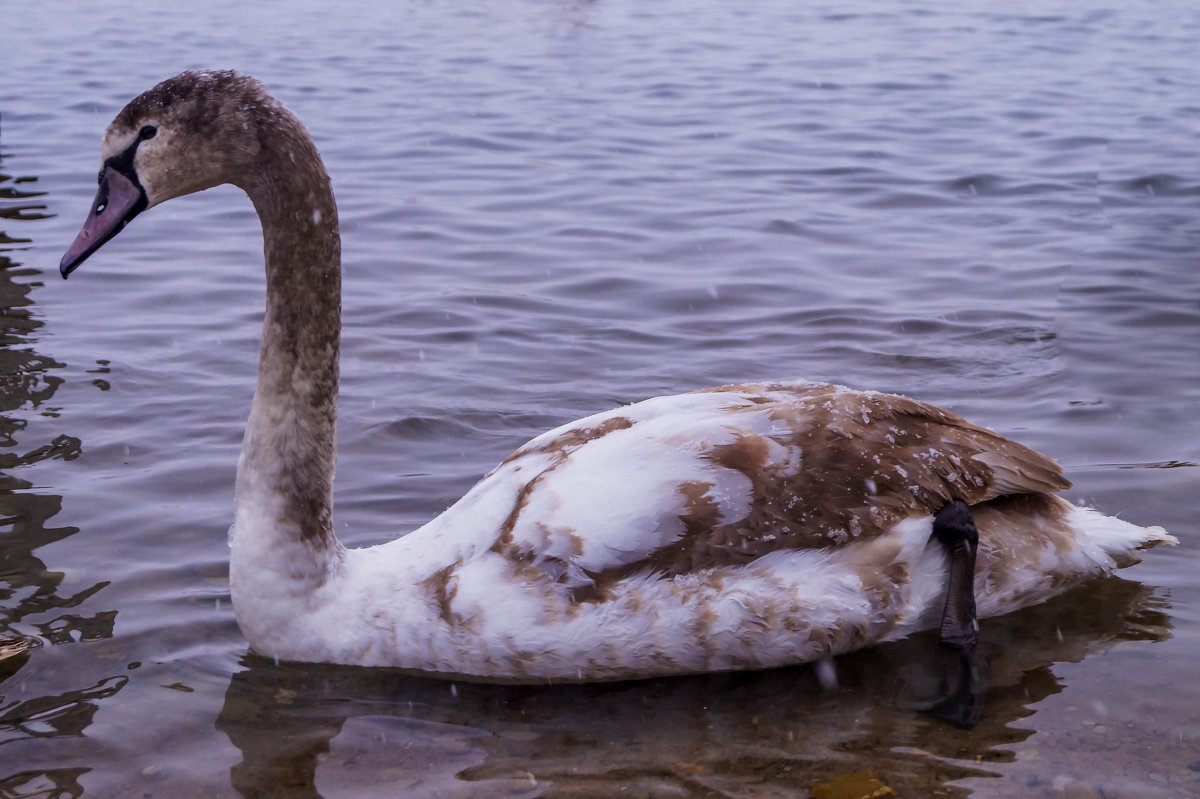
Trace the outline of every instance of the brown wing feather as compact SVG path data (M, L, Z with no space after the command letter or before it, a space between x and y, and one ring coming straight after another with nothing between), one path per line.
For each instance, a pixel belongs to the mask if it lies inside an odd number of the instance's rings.
M777 429L768 435L741 432L733 443L713 447L704 455L715 463L746 475L754 489L750 513L734 523L722 523L702 486L687 486L686 534L639 565L675 575L709 567L745 563L776 549L834 547L855 538L875 536L908 516L932 514L950 498L973 504L1004 495L1054 492L1070 487L1055 460L931 405L900 396L815 384L785 384L715 388L770 399L767 403L756 400L745 408L762 411L768 404ZM800 453L799 463L782 464L769 458L773 443Z

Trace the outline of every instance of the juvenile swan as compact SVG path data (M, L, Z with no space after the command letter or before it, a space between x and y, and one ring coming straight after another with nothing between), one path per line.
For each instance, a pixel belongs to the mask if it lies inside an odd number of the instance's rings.
M230 72L187 72L162 82L124 107L105 133L95 206L60 264L64 278L142 211L178 196L230 182L249 194L264 229L267 295L257 384L238 465L230 576L236 619L254 651L276 658L406 668L507 680L604 680L797 664L939 626L943 643L968 648L975 641L976 619L1037 603L1089 577L1136 562L1135 551L1173 538L1159 527L1143 528L1071 504L1055 495L1070 486L1055 461L944 410L908 398L803 381L729 386L645 401L595 415L542 434L509 456L448 510L415 532L376 547L346 550L333 534L331 514L340 323L340 243L337 212L327 173L306 128L256 80Z

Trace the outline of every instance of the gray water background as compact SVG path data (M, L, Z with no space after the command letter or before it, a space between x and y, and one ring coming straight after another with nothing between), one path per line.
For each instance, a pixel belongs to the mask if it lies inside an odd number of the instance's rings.
M1200 590L1197 519L1200 502L1200 7L1193 3L833 3L411 2L155 4L8 3L0 32L0 633L33 636L43 645L0 668L0 796L798 796L844 773L869 772L903 796L1200 796ZM336 509L338 532L351 546L382 542L426 522L523 441L557 424L621 403L728 382L801 376L908 394L941 404L1059 458L1076 486L1068 495L1140 524L1164 524L1183 544L1040 607L983 624L994 685L980 726L965 733L911 712L930 684L928 636L838 659L839 688L822 691L811 668L599 686L496 688L377 671L271 663L247 653L228 604L226 540L237 451L252 390L263 298L260 231L248 200L227 187L147 212L65 284L55 266L88 210L103 128L130 97L183 68L236 68L259 77L309 125L332 175L341 213L345 261L343 372Z

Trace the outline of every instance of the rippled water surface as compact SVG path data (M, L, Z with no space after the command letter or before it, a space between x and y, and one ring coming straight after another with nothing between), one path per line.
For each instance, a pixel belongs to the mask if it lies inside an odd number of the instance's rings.
M1200 58L1200 5L1079 2L1051 14L1039 3L762 3L504 2L199 3L184 11L122 0L95 4L9 3L0 25L0 633L40 644L0 663L0 797L798 796L853 772L906 796L1200 796L1200 529ZM910 394L941 404L1058 457L1076 485L1069 495L1138 523L1166 525L1182 546L1153 551L1140 566L982 627L993 684L980 726L963 732L911 711L930 681L928 636L838 659L838 688L823 691L812 668L595 686L504 687L444 682L390 672L271 663L248 653L229 606L226 541L235 464L253 384L262 301L261 236L249 201L229 187L154 208L64 284L55 266L88 209L103 128L128 99L166 76L193 67L232 67L258 76L310 126L335 181L345 246L345 330L337 495L338 531L350 545L377 543L426 522L514 448L548 427L621 403L728 382L800 376Z

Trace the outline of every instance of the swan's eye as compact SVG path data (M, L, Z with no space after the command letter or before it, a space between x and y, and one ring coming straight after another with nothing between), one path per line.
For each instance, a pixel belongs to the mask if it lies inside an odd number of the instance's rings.
M147 140L153 138L157 132L156 126L152 125L145 125L139 132L138 136L140 140Z

